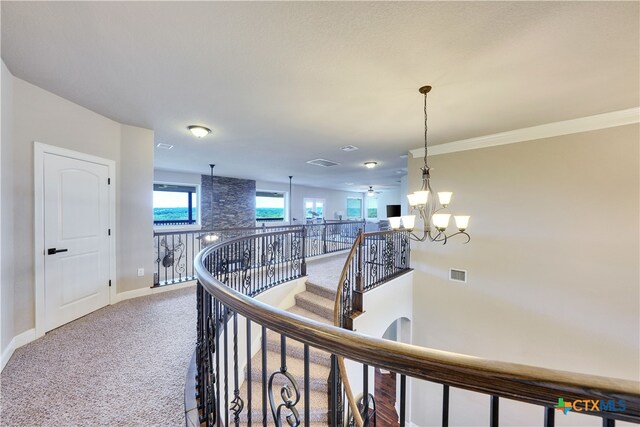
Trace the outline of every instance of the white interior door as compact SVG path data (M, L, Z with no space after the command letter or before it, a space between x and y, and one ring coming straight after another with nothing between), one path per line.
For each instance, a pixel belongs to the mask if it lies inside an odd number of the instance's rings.
M109 304L109 274L110 270L109 229L109 193L108 188L109 168L105 165L45 152L43 161L44 262L45 331L51 330Z

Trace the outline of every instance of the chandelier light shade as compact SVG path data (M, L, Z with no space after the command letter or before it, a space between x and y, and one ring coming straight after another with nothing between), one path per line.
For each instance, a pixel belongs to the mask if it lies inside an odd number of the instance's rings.
M423 241L427 240L441 242L445 245L449 238L458 235L466 236L466 243L470 242L470 235L465 231L468 227L470 216L464 215L454 216L457 231L449 235L445 234L450 222L451 214L447 211L452 198L453 192L437 192L437 202L435 194L431 187L430 178L430 168L428 164L428 135L427 94L431 91L431 86L423 86L418 91L424 95L424 163L421 169L422 175L422 185L420 189L407 196L409 204L412 210L417 212L424 224L424 228L421 236L414 234L415 222L415 215L408 215L400 217L392 217L388 218L390 225L392 229L404 229L410 231L410 238L417 241Z
M368 197L372 197L376 194L375 193L373 189L372 186L370 186L368 192L367 190L367 195Z
M210 129L206 127L198 125L190 125L192 126L188 126L188 130L195 136L199 138L201 138L211 133Z

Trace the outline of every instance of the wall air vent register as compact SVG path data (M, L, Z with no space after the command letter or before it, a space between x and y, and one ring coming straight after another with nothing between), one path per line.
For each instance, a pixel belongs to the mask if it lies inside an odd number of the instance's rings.
M449 271L449 280L463 283L467 283L467 271L465 270L455 269L451 268Z
M330 167L339 165L340 163L324 159L313 159L315 160L310 160L306 162L306 163L318 166L325 167Z

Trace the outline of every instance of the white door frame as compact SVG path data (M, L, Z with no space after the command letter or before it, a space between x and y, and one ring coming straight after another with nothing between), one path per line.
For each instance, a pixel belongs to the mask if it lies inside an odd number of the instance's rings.
M37 339L45 334L45 281L44 258L45 249L44 232L44 160L45 154L52 154L104 165L108 167L108 174L112 184L108 186L109 198L109 227L112 231L109 246L109 253L110 259L109 272L111 283L111 287L109 291L109 304L113 304L116 300L116 220L115 199L116 193L116 165L115 161L87 154L34 141L34 225L35 247L34 255L35 275L35 334Z

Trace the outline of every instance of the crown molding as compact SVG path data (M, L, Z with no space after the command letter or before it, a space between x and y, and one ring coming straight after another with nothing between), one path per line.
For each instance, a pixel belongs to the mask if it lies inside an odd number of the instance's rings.
M640 122L640 106L628 109L557 122L499 133L436 145L429 147L429 155L438 155L502 145L583 132L621 126ZM411 157L418 158L424 156L424 147L410 150Z

